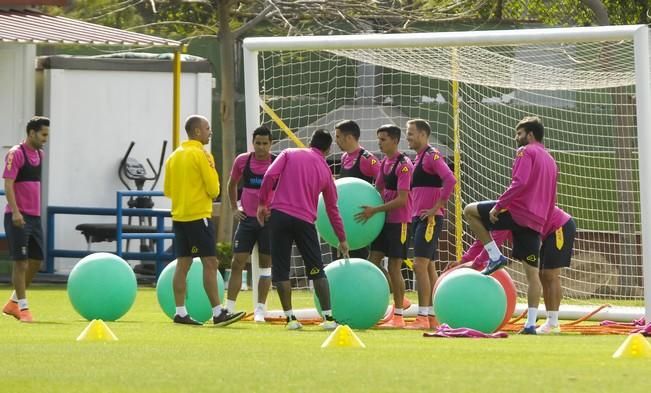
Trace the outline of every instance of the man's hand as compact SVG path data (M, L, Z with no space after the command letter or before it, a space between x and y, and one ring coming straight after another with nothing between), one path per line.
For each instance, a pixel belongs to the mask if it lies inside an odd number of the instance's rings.
M270 211L269 210L266 206L260 205L258 207L256 216L260 226L264 226L265 222L269 216L270 215Z
M495 224L498 220L499 211L494 207L490 210L489 215L489 219L491 223Z
M356 214L355 216L355 220L356 222L365 223L376 213L376 211L374 207L366 206L361 206L362 210L362 212Z
M345 258L349 258L349 246L346 240L342 242L341 241L338 247L338 256L341 257Z
M23 228L25 225L25 221L23 215L18 211L16 211L16 212L12 214L12 221L14 226L17 227Z
M239 208L235 208L234 210L233 208L233 216L236 220L240 221L245 220L247 216L246 215L243 210L244 209Z

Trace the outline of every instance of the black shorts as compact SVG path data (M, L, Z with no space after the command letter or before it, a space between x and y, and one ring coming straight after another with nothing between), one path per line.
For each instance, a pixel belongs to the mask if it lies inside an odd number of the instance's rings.
M381 232L371 245L371 251L382 252L386 257L407 259L407 253L409 245L410 229L410 225L407 223L385 223Z
M443 216L435 215L430 223L429 220L421 220L420 217L414 217L412 223L414 256L417 257L427 258L433 260L437 259L438 242L442 228L443 220Z
M270 219L268 223L270 236L272 265L272 282L278 282L289 281L290 275L292 246L294 241L303 259L308 278L312 280L324 277L323 266L319 238L314 224L292 216L278 210L272 210Z
M551 234L543 240L540 255L540 269L552 269L565 267L569 267L572 255L573 247L576 234L576 223L571 217L570 220L555 232Z
M177 257L209 257L216 256L216 241L214 224L210 218L203 218L197 220L185 222L177 221L173 221L173 229L175 236L175 251Z
M267 225L261 227L256 217L251 217L247 216L244 220L240 220L234 235L233 246L233 253L251 253L256 243L258 244L258 250L260 254L270 255L269 226Z
M513 238L513 244L512 257L522 261L534 267L538 267L541 242L539 233L530 228L518 225L513 219L509 211L498 213L498 222L492 223L489 218L489 212L496 204L495 200L494 201L480 202L477 207L484 227L489 230L511 230Z
M24 227L17 227L13 225L12 217L12 213L6 213L4 219L4 226L7 238L11 258L15 261L20 261L29 259L34 260L43 260L43 234L40 216L35 216L23 214L25 223Z

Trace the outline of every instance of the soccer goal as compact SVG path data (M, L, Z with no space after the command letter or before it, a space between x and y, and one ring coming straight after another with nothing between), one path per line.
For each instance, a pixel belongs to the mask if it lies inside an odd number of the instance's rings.
M559 165L558 204L577 221L578 232L572 266L563 273L564 304L593 305L611 302L641 306L636 311L651 316L651 177L651 108L648 27L626 26L374 35L246 38L243 43L245 68L247 133L263 122L275 129L274 151L306 143L313 130L320 128L332 131L335 123L346 118L357 121L362 129L361 144L378 155L375 129L390 122L403 128L409 118L425 118L433 127L431 143L440 148L454 166L459 181L446 218L446 225L439 244L441 262L456 261L472 240L461 217L462 206L471 202L496 198L508 185L515 148L514 125L525 115L541 116L546 130L544 142ZM293 286L305 288L309 285L301 260L293 258ZM508 268L522 296L526 292L525 279L520 263L513 262ZM329 160L336 174L341 152L334 146ZM325 261L334 259L328 246L322 248ZM408 268L404 269L408 288L414 285ZM402 138L401 150L414 156Z

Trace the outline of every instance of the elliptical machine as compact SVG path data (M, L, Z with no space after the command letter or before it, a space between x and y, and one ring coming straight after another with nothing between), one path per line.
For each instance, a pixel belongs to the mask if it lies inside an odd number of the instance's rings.
M146 160L153 175L149 177L145 166L133 158L129 157L135 143L132 141L120 163L118 171L118 177L127 190L132 190L127 180L133 181L138 191L143 190L146 181L154 181L148 190L154 190L159 179L164 161L166 149L168 141L164 140L162 146L158 169L157 171L148 157ZM130 208L154 208L154 203L151 196L138 196L136 197L130 197L126 204ZM133 268L136 273L147 274L155 274L155 264L142 262ZM140 252L150 252L154 250L154 243L152 239L140 239ZM152 216L146 217L138 216L138 226L152 226ZM133 216L128 216L128 225L131 225ZM126 249L129 249L130 240L127 239Z

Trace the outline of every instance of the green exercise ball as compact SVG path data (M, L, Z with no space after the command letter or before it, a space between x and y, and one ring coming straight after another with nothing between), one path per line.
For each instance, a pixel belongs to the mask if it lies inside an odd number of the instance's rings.
M386 278L380 269L370 262L360 258L352 258L347 260L338 260L329 264L324 270L329 282L331 305L334 319L339 323L347 325L355 329L366 329L372 327L385 315L389 302L389 288ZM321 313L320 303L315 293L314 298L316 309Z
M335 180L338 197L338 206L343 222L347 240L351 250L359 249L367 246L378 236L383 227L385 219L385 212L377 213L365 223L357 223L354 215L362 211L361 206L375 206L382 205L383 201L377 190L370 184L360 179L348 177ZM321 237L329 244L335 248L340 244L327 215L322 195L320 195L318 203L318 210L316 226Z
M435 313L439 321L448 325L453 328L470 328L486 333L492 333L500 326L505 315L507 302L505 291L498 281L492 277L483 275L473 269L457 269L446 277L438 286L434 295L434 305Z
M201 322L205 322L212 317L212 307L204 288L203 283L203 265L200 258L194 258L186 279L186 295L185 304L189 315L194 319ZM173 289L173 279L176 268L177 260L174 260L165 267L158 278L156 289L157 299L160 306L164 313L172 320L176 312L176 308ZM217 270L217 281L220 300L224 300L224 281L221 273Z
M129 264L117 255L102 252L89 255L80 260L73 268L68 278L67 290L70 301L75 310L84 318L88 320L99 319L106 321L115 321L127 313L134 303L137 291L137 283L135 275Z

